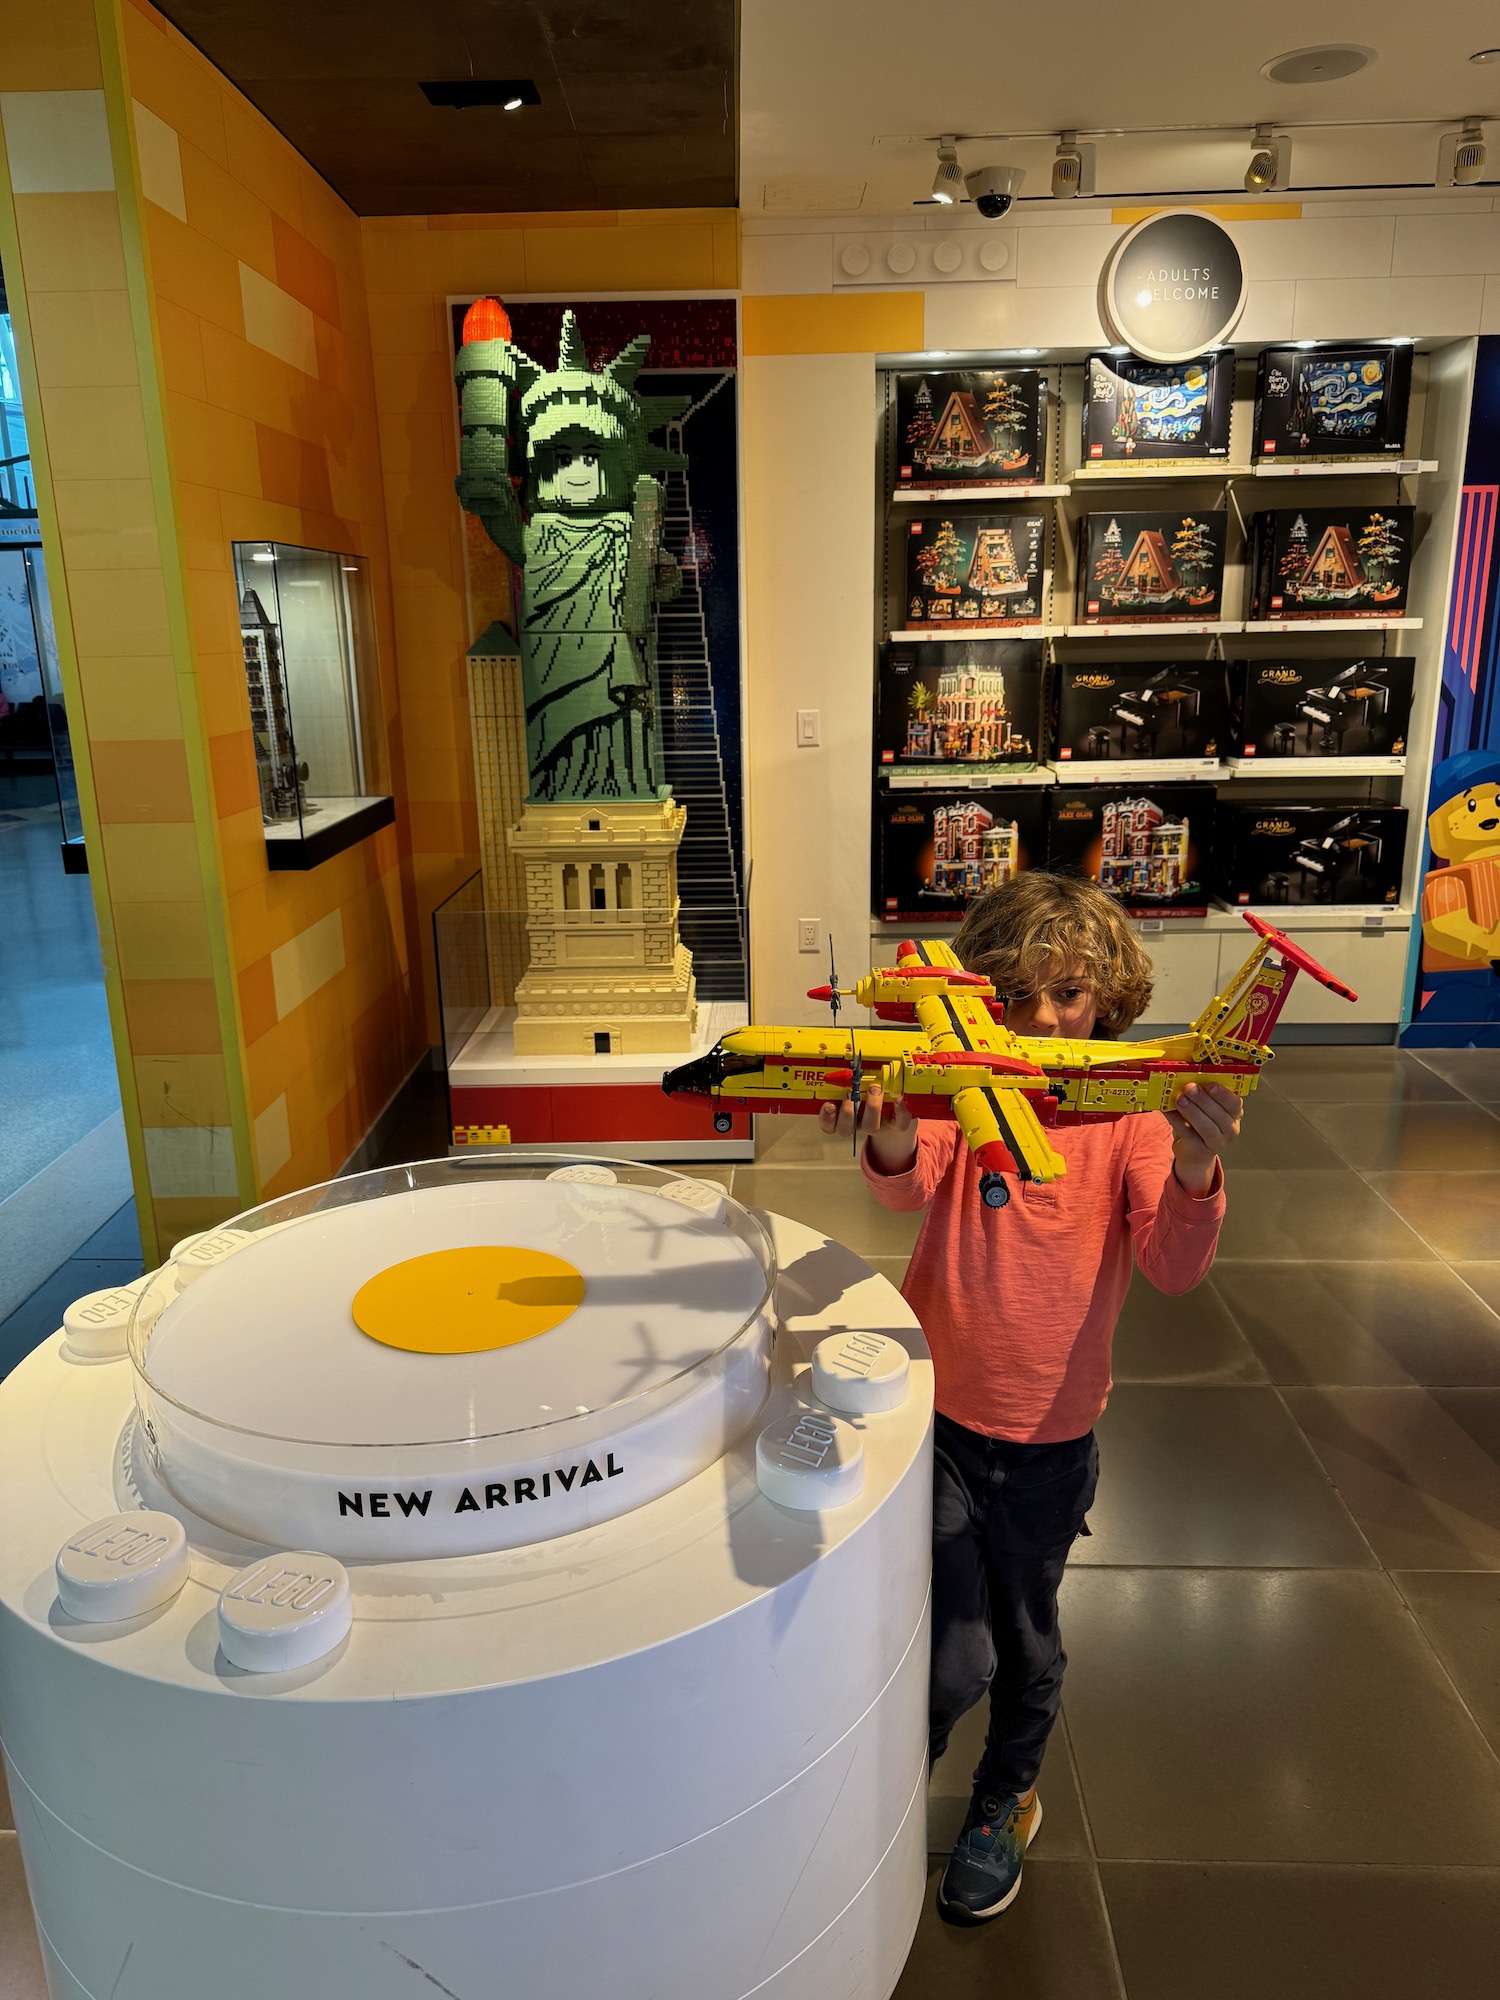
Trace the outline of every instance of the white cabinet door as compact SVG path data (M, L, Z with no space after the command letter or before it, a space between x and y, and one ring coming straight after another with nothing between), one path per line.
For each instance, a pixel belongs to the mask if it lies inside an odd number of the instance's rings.
M1402 1018L1411 935L1406 926L1368 933L1357 930L1320 930L1292 919L1283 924L1287 934L1359 995L1356 1003L1350 1004L1305 974L1300 974L1280 1020L1286 1023L1329 1024L1336 1027L1372 1023L1397 1023ZM1226 935L1222 940L1221 975L1228 978L1243 949L1238 940Z
M1193 920L1165 920L1162 931L1141 934L1141 941L1153 959L1155 984L1152 1001L1142 1019L1143 1025L1184 1025L1194 1020L1215 994L1219 963L1220 937Z

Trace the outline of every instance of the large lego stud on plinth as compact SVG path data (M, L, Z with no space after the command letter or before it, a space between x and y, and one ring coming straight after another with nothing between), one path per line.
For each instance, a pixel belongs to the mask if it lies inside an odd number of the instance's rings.
M348 1573L338 1560L313 1552L301 1551L269 1557L237 1572L222 1589L218 1609L219 1644L226 1661L246 1672L288 1671L309 1665L333 1652L352 1628L352 1599Z
M855 1330L831 1334L819 1342L812 1357L812 1382L814 1393L831 1409L858 1415L897 1409L905 1399L909 1384L909 1357L905 1348L887 1335Z
M763 1428L756 1445L757 1479L762 1494L779 1505L799 1511L819 1511L849 1503L862 1492L864 1480L864 1445L857 1431L848 1424L820 1410L795 1410Z

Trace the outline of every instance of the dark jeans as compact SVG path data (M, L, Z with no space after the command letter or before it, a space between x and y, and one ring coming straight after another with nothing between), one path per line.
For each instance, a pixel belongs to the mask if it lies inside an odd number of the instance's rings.
M931 1760L941 1756L955 1723L988 1691L990 1699L989 1735L975 1779L976 1794L1024 1793L1036 1780L1048 1736L1058 1711L1066 1659L1058 1627L1057 1594L1070 1546L1083 1527L1098 1481L1098 1450L1093 1433L1062 1443L1026 1444L983 1436L940 1414L936 1417L933 1542L933 1640L929 1714Z

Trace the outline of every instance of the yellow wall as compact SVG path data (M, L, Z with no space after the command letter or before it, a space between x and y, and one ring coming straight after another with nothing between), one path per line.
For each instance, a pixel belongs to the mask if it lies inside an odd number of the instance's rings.
M0 0L0 251L10 283L122 1087L147 1250L270 1195L335 1173L438 1031L430 911L478 865L464 664L468 642L505 601L504 571L458 510L449 296L732 292L740 276L738 218L731 210L358 219L265 120L144 0ZM266 868L230 551L233 541L267 538L353 553L368 560L397 824L305 874Z
M361 223L396 627L396 648L416 911L425 933L432 909L477 868L479 854L465 682L464 651L493 613L493 606L465 601L465 526L452 492L458 457L449 300L482 294L574 296L732 291L738 284L738 216L732 211L673 210L611 213L367 218ZM438 1040L435 995L425 990L428 1033Z

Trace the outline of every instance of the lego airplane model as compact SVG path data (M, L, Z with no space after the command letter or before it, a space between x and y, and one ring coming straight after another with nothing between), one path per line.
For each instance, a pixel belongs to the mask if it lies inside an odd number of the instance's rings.
M724 1036L707 1054L668 1072L662 1080L666 1094L703 1097L713 1102L715 1131L730 1129L730 1111L817 1113L822 1103L862 1102L877 1083L918 1117L955 1118L980 1167L980 1193L987 1207L1002 1208L1010 1198L1004 1176L1050 1183L1066 1171L1066 1160L1050 1145L1046 1128L1097 1123L1152 1110L1170 1111L1190 1084L1217 1083L1245 1098L1271 1056L1268 1039L1300 970L1349 1002L1358 996L1291 940L1250 912L1244 914L1258 941L1224 993L1215 997L1188 1030L1150 1041L1120 1042L1019 1036L1003 1025L1003 1010L990 980L964 969L951 949L940 942L901 942L896 967L875 969L851 990L857 1003L901 1027L839 1030L837 980L808 994L834 1008L831 1029L749 1026Z

